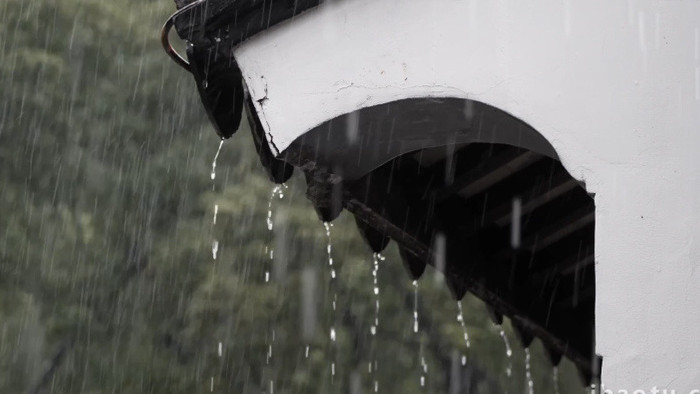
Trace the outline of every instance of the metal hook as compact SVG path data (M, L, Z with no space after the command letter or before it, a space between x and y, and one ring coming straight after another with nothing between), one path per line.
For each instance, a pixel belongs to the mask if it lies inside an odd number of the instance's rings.
M205 1L206 0L197 0L183 7L168 18L161 31L161 43L165 51L176 63L190 73L191 69L189 62L172 47L169 41L169 33L174 24L174 20L180 15Z

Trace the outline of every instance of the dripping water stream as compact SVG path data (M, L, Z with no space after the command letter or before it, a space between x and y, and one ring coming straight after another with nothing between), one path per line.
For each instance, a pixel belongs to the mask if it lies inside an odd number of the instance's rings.
M529 394L534 394L534 385L531 370L531 357L529 348L526 347L524 350L525 352L525 371L526 383L528 391Z
M268 210L266 220L267 229L270 234L268 247L266 245L265 252L268 263L265 268L264 279L265 283L270 283L270 275L274 262L274 233L273 204L276 197L281 201L284 197L284 191L288 188L286 184L279 185L275 185L272 190L268 202ZM273 350L276 337L275 327L273 321L269 321L270 331L267 342L266 361L266 366L269 368L271 364L273 356ZM274 393L274 375L271 371L269 382L268 380L270 394Z
M414 304L413 317L414 319L413 330L415 334L418 334L419 330L418 311L418 283L415 279L412 283L413 288L414 292Z
M457 320L461 326L463 331L463 338L465 345L465 352L466 353L462 354L461 360L462 366L466 366L468 354L470 347L470 341L464 317L462 304L461 301L457 301L458 311Z
M226 140L222 139L221 139L216 153L212 162L212 170L210 176L211 180L214 181L216 177L216 164L224 142ZM214 186L214 182L212 182L212 186Z
M385 257L379 253L373 253L373 269L372 273L373 279L373 292L375 304L375 311L373 324L370 327L371 334L374 338L373 343L373 353L375 353L373 360L369 364L369 372L373 381L373 392L377 393L379 389L379 383L377 378L378 364L376 356L376 336L379 323L379 315L380 299L378 281L379 265L380 261L384 261Z
M216 173L216 163L221 152L225 140L221 139L212 162L212 171L210 175L212 186L212 190L215 190L216 182L215 183ZM212 235L212 259L215 269L219 250L219 241ZM216 225L219 208L218 204L215 203L211 226L212 228L212 234L214 233L214 229ZM222 358L223 352L223 343L219 340L217 350L217 354L219 358ZM210 392L214 392L214 376L210 376Z
M335 353L336 333L335 325L336 317L337 301L336 272L332 256L332 242L331 233L332 223L323 222L327 239L327 245L326 249L330 274L330 289L332 308L332 322L330 328L330 337L333 354L330 367L331 369L331 383L334 383L334 380L336 372L336 357Z
M512 373L512 362L511 358L512 356L512 352L508 338L502 326L498 328L500 329L499 334L503 340L505 345L507 360L506 374L509 378L510 377Z
M374 253L373 256L373 269L372 273L373 277L373 292L375 300L375 310L374 323L370 328L372 336L375 336L379 323L379 304L380 306L379 297L378 275L379 269L379 261L384 260L384 257L378 253Z
M428 373L428 366L425 360L424 354L423 343L421 343L420 348L420 357L421 369L420 384L421 388L424 388L425 386Z
M274 260L274 249L272 246L274 239L274 235L273 231L274 227L273 214L273 204L275 197L281 200L284 198L284 192L288 187L285 183L280 185L276 185L271 192L268 202L268 208L266 222L268 231L270 232L270 244L266 248L266 255L269 256L268 264L265 271L264 278L267 284L270 280L270 274Z
M418 281L414 280L412 283L413 291L413 331L416 336L419 343L419 356L420 360L419 373L419 382L421 387L425 387L428 370L428 366L425 360L424 353L424 346L419 333L418 305Z

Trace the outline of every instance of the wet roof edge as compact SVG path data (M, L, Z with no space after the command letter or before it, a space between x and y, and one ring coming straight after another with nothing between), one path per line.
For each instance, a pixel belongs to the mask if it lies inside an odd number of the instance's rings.
M272 0L268 1L252 0L205 0L180 14L175 20L175 27L178 34L181 38L196 46L209 46L216 42L217 37L232 47L260 32L281 22L291 19L305 11L320 5L323 0Z

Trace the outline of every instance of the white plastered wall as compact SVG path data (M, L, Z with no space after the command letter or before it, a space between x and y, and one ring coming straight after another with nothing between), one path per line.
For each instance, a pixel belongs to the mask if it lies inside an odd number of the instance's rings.
M700 0L560 1L348 0L330 3L258 35L237 48L235 54L274 152L282 151L297 137L326 120L365 107L411 97L459 97L481 101L503 110L528 123L550 141L573 176L586 182L588 191L596 194L596 352L604 357L603 382L606 389L650 390L654 387L683 390L700 389L700 248L696 239L700 233Z

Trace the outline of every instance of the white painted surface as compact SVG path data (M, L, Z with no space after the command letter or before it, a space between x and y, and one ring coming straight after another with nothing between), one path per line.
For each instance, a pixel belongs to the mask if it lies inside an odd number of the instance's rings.
M236 56L252 95L258 111L275 150L284 150L295 138L324 121L360 108L410 97L447 96L476 99L511 113L531 125L551 142L571 175L586 182L588 190L596 194L597 353L604 357L603 380L606 388L617 390L672 388L682 392L700 388L700 247L696 239L700 234L700 41L700 0L561 1L349 0L322 7L257 36L237 49Z

